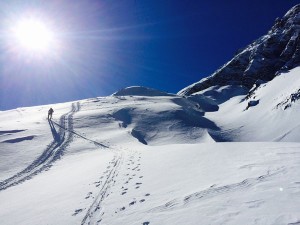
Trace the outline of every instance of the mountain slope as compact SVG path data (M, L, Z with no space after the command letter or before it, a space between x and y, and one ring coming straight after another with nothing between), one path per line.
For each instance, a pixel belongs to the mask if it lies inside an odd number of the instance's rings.
M215 143L209 134L218 131L219 127L200 119L207 117L201 109L202 104L211 109L208 116L224 110L223 105L235 99L231 98L218 107L214 107L210 96L192 96L188 98L173 96L142 96L147 89L139 88L141 92L133 96L129 89L121 91L130 95L95 98L71 103L51 105L55 111L52 125L46 120L47 110L50 106L42 106L18 109L0 113L1 123L0 149L1 153L0 164L3 169L0 174L2 187L8 183L4 181L11 178L16 181L0 190L0 211L1 223L8 225L13 224L126 224L130 225L173 224L195 225L200 223L209 224L241 224L245 221L249 224L294 224L300 221L299 209L300 175L299 177L300 147L299 143ZM147 145L133 134L132 130L137 130ZM48 151L44 160L38 160L39 164L33 163L43 155ZM189 115L194 115L200 122L191 121ZM25 170L32 165L36 166L31 170ZM14 176L21 172L21 176ZM48 152L49 147L53 150Z
M272 81L259 85L251 90L250 94L242 94L234 96L223 103L219 105L219 110L215 112L207 112L205 117L214 122L220 128L219 131L212 131L211 133L215 140L238 141L291 141L298 142L300 138L299 132L300 128L299 114L300 106L299 95L300 81L300 66L288 72L275 77ZM235 90L239 88L235 86L229 86L221 87L215 86L213 91L207 89L192 95L204 95L213 99L217 92L226 89Z
M300 4L291 8L282 19L277 19L274 25L269 32L242 50L231 60L207 78L204 78L198 82L191 85L178 92L181 95L190 95L216 85L222 86L229 85L242 85L249 89L259 80L268 81L272 80L277 74L282 72L287 71L300 65L300 41L299 37L300 27Z
M300 75L298 41L299 5L287 12L283 19L278 21L269 33L242 51L231 61L213 75L183 90L177 95L145 87L130 87L120 90L112 95L65 103L24 108L0 112L0 212L1 224L9 225L22 224L38 225L43 224L55 225L76 224L144 225L161 224L187 225L210 224L248 224L253 225L300 224L300 122L299 118L300 104ZM47 111L51 107L55 110L53 120L47 121Z

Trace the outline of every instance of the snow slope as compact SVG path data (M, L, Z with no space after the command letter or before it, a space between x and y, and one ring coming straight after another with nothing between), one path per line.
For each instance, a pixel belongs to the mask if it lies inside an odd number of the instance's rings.
M299 102L300 92L300 66L288 72L280 74L271 81L254 87L247 95L243 95L239 94L234 96L225 102L218 105L220 109L216 112L210 112L206 113L206 118L215 122L220 129L219 131L212 131L211 135L217 140L236 141L281 141L300 142L300 123L299 116L300 106ZM214 87L216 93L211 93L211 88L200 92L194 95L203 94L212 99L225 89L238 90L242 87L228 86L226 87ZM247 109L248 103L254 102L254 105Z
M288 101L293 90L297 91L299 68L286 74L282 74L267 84L259 87L252 93L251 98L260 101L258 105L245 109L249 100L242 88L233 86L212 88L185 98L142 87L126 88L111 96L51 105L55 109L53 122L48 122L46 118L49 105L11 110L0 112L0 212L1 224L9 225L24 224L126 224L130 225L169 224L187 225L202 224L300 224L300 149L297 119L298 103ZM240 141L282 141L280 142L215 142L222 139ZM284 82L289 82L285 89L278 90L278 85ZM255 129L260 132L267 131L264 135L255 134ZM295 142L282 142L290 139Z
M110 96L57 104L23 108L0 112L0 225L74 225L78 224L129 225L177 225L220 224L293 225L300 224L300 123L299 116L300 106L299 27L300 4L290 10L282 19L278 19L268 34L260 38L247 47L211 76L185 88L176 95L145 87L134 86L122 89ZM55 110L53 120L48 121L46 117L50 106Z

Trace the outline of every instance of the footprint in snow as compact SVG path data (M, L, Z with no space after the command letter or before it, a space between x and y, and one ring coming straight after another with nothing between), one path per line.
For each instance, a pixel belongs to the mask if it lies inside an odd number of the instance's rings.
M150 193L146 193L148 194L145 194L145 196L150 196Z
M129 206L131 206L135 204L137 202L135 201L131 201L133 202L129 203Z
M149 222L143 222L143 224L141 225L149 225L151 223Z
M142 199L138 202L142 203L146 200L144 199Z
M90 198L92 194L92 192L89 192L85 198L86 199Z
M72 216L75 216L84 210L82 209L76 209L74 213L73 212Z

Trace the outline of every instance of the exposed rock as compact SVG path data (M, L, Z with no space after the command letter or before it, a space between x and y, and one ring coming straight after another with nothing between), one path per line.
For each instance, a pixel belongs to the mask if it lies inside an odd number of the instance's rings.
M268 33L252 43L243 50L239 50L232 60L224 65L210 76L201 80L200 81L189 86L178 92L181 95L190 95L205 89L209 87L218 85L220 86L236 84L246 86L249 90L255 84L257 80L269 81L282 72L292 69L300 65L300 39L299 35L300 31L300 3L288 11L282 19L277 18L274 25Z

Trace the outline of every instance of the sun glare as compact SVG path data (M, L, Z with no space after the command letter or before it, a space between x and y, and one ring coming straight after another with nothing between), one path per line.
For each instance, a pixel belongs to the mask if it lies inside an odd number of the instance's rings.
M13 33L14 37L19 45L23 48L30 51L34 51L41 52L49 50L53 41L53 35L51 31L46 27L47 26L40 21L29 19L27 20L23 20L18 23L13 29Z

